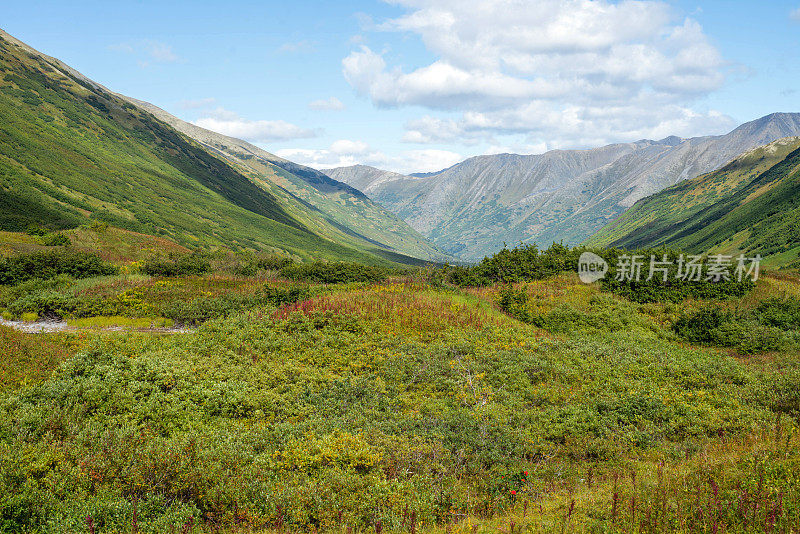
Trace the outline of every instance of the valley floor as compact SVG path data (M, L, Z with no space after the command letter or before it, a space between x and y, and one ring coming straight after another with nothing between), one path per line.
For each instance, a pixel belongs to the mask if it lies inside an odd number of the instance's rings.
M579 282L572 273L518 285L538 317L551 317L539 327L510 318L496 305L505 286L458 289L436 283L422 270L374 283L319 284L290 281L267 269L243 277L230 265L212 275L159 278L130 274L58 282L24 291L0 290L7 308L23 297L89 303L116 315L86 317L78 330L31 335L0 327L0 531L61 532L371 532L800 532L800 364L795 347L744 356L732 349L689 344L670 328L680 313L702 306L701 302L638 304ZM765 277L747 297L720 305L738 309L753 308L772 296L800 298L800 285L794 276ZM198 324L197 330L176 337L134 331L143 325ZM104 329L113 323L127 329L121 333Z

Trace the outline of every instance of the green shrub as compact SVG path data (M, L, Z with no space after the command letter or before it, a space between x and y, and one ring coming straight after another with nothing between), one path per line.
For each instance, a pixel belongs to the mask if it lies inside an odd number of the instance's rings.
M377 283L386 280L389 274L387 269L355 263L345 262L326 262L319 261L307 264L287 264L280 268L280 275L291 280L330 284L354 282Z
M693 314L682 314L673 325L673 330L680 336L688 341L724 347L732 347L744 354L753 354L779 350L785 347L789 342L789 338L785 332L775 326L759 324L753 318L743 314L738 316L715 305L709 305L702 308Z
M682 314L674 324L672 329L680 336L689 341L704 343L713 343L719 339L717 330L724 325L730 325L733 321L733 315L717 306L705 306L693 314ZM728 329L725 333L726 338L732 334Z
M38 224L31 224L26 227L26 232L28 235L43 236L49 233L47 229Z
M576 272L580 255L586 249L578 248L571 249L558 243L554 243L546 250L540 252L535 244L525 244L513 249L504 248L495 254L484 258L480 263L470 266L445 266L436 273L433 278L461 287L487 286L496 283L512 283L539 280L568 271ZM617 250L595 251L607 258L607 261L613 261Z
M305 286L271 286L267 285L258 292L258 296L263 299L265 302L277 307L287 303L298 302L296 301L306 300L311 297L312 293L309 287Z
M527 292L523 289L516 289L509 287L501 290L499 296L498 304L499 308L516 319L525 322L530 321L530 315L527 307L529 298Z
M281 256L268 256L266 257L261 257L256 260L256 265L259 269L268 270L280 270L295 263L289 258Z
M255 276L258 272L258 265L254 262L242 262L235 264L231 270L234 274L239 276L250 277Z
M800 329L800 300L792 299L771 298L761 302L754 312L754 315L760 324L776 327L785 330L796 330Z
M146 260L143 264L141 268L142 273L156 277L170 277L192 275L201 275L210 272L211 268L211 264L205 255L198 253L179 256L171 256L167 258L159 257L153 257Z
M202 297L187 301L178 301L165 304L159 307L160 314L180 324L191 325L199 325L211 319L224 317L243 310L271 306L279 306L283 304L308 299L311 295L310 288L302 286L265 286L257 291L255 295L242 295L232 294L216 297Z
M788 342L786 334L781 330L774 327L759 325L755 325L751 328L746 330L742 338L736 347L742 354L755 354L781 350L786 346Z
M48 234L43 237L42 242L45 246L68 246L72 243L69 238L63 234L54 233L52 234Z
M641 303L667 302L678 303L691 299L717 300L737 297L741 297L753 289L755 285L751 280L721 282L699 281L685 281L670 279L665 283L660 280L642 281L618 281L612 276L607 276L601 283L604 290L620 295L634 302Z
M33 279L50 279L60 275L65 275L75 278L83 278L116 274L119 270L112 265L105 262L95 254L65 250L63 251L52 251L13 256L0 261L0 285L13 285Z
M75 315L76 310L80 307L79 300L71 294L66 292L54 289L44 289L27 293L9 304L7 309L17 316L22 316L25 314L33 314L40 317L57 318L63 318Z

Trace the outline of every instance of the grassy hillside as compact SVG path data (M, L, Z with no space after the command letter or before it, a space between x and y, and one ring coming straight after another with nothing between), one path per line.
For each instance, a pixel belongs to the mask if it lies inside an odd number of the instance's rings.
M126 97L123 97L201 144L213 154L220 156L260 186L285 201L286 205L299 207L291 213L315 232L328 238L358 246L376 247L419 258L436 260L446 259L446 255L397 216L389 212L357 190L313 169L299 165L279 157L247 142L204 129L184 121L151 104Z
M634 206L587 241L588 246L614 246L632 248L666 245L678 247L697 253L706 252L733 254L744 252L768 257L768 264L785 264L795 262L800 252L800 191L798 187L798 167L800 163L800 138L786 138L749 152L717 171L683 182L638 202Z
M61 249L62 245L78 251L95 253L106 260L121 263L141 261L159 254L188 254L190 250L168 239L107 226L101 224L93 227L83 226L72 229L40 236L16 232L0 232L0 258L21 254ZM54 246L50 239L54 235L63 236L66 240Z
M0 35L0 178L0 229L19 231L34 223L54 229L73 228L93 218L130 231L166 237L184 246L206 245L281 251L303 258L351 259L373 263L389 263L372 251L392 248L333 229L324 234L309 224L308 208L264 188L156 118L57 63L35 53Z

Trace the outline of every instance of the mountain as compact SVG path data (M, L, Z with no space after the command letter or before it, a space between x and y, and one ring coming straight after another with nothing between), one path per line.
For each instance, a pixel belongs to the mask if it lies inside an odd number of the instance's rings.
M314 228L317 233L334 239L341 236L329 230L334 229L369 242L388 250L428 260L447 259L447 255L438 249L400 218L382 207L356 188L333 179L319 171L281 158L247 142L205 129L182 120L151 104L127 97L123 97L202 145L210 152L224 159L255 182L288 201L298 201L309 210L315 212L320 220L304 220L305 224Z
M619 218L606 226L588 240L587 245L629 248L669 245L697 253L760 254L776 265L797 262L800 257L800 137L788 137L749 151L718 170L680 183L639 201Z
M676 183L717 169L744 152L784 137L800 134L800 114L776 113L742 125L726 135L683 139L672 136L658 141L644 140L586 150L555 150L539 155L498 154L473 157L431 176L412 176L392 175L364 166L338 168L325 171L331 177L359 188L380 204L398 215L444 250L468 260L476 260L501 248L504 242L510 245L534 242L544 247L555 240L570 244L581 243L640 199Z
M5 33L0 35L0 230L21 230L32 224L43 224L54 229L75 227L95 219L135 232L162 236L185 246L203 245L281 251L303 258L349 259L371 263L408 262L438 258L443 254L407 225L356 190L318 172L275 157L248 144L203 130L203 139L226 142L234 150L251 150L250 160L240 151L238 159L210 142L197 141L154 115L152 106L117 95L54 58L45 56ZM159 109L161 118L171 118Z

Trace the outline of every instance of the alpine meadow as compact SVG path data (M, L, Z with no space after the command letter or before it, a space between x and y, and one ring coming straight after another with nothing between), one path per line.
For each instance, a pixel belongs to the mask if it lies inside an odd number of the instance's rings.
M800 6L783 0L771 4L611 0L359 0L351 4L208 2L110 4L45 2L10 7L0 30L0 533L70 534L487 533L800 533L800 114L772 107L799 107L796 46Z

